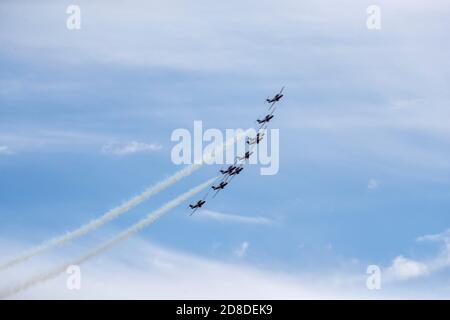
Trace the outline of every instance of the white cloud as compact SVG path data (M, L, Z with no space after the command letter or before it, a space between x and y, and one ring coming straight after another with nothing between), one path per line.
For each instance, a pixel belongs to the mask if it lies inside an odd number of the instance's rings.
M404 280L421 277L437 272L450 267L450 229L438 234L426 235L417 238L418 241L435 241L442 242L443 246L440 252L436 256L422 260L415 260L403 257L401 255L395 258L390 266L386 270L388 280Z
M68 290L66 286L67 274L36 286L13 297L13 299L292 299L337 298L341 299L361 297L368 293L361 281L361 292L356 294L353 288L341 291L348 284L346 276L332 277L325 277L322 273L312 282L309 275L304 278L298 274L272 271L247 265L223 262L156 246L138 238L128 240L126 244L118 246L102 257L81 265L81 290ZM60 263L68 257L53 254L45 258L40 256L37 260L30 261L30 265L22 265L13 270L7 270L0 279L0 288L17 281L26 279L39 271ZM2 242L0 252L2 256L6 253L12 254L16 250L23 250L22 246Z
M433 241L442 242L448 245L449 243L450 245L450 229L447 229L447 230L441 233L435 234L425 235L417 238L417 241L421 242L422 241Z
M107 154L122 155L132 154L136 153L145 152L157 151L163 148L160 144L154 143L150 144L134 141L132 141L126 144L120 145L110 143L102 147L102 152Z
M39 8L32 7L29 3L3 4L10 14L5 22L12 27L0 33L0 38L4 42L37 50L42 47L54 49L48 54L50 58L73 61L101 59L102 63L122 63L134 65L159 66L205 69L237 69L244 68L264 71L278 69L281 73L293 72L298 69L291 66L293 59L310 71L312 60L324 54L323 50L327 43L346 42L334 49L339 53L346 49L352 36L367 35L364 45L371 39L363 26L365 11L356 0L347 0L343 6L328 6L325 0L320 6L314 1L299 2L291 0L284 0L280 3L251 1L245 4L236 0L222 4L201 1L193 3L176 0L172 0L156 4L140 0L134 0L127 4L118 2L106 7L99 2L79 0L79 4L90 16L83 20L81 34L68 35L58 14L65 9L63 5L55 5L45 0ZM404 0L384 4L387 10L398 18L392 28L391 37L401 35L405 37L416 31L416 37L423 38L424 28L394 28L420 15L423 20L435 13L432 6ZM32 16L25 22L17 23L17 17L32 8L36 11L36 17ZM312 35L316 35L325 41L308 41ZM361 41L357 41L359 56L363 56ZM366 49L373 51L378 41L373 41ZM271 44L269 50L260 50L267 42ZM278 57L267 64L267 55ZM41 22L41 29L33 28L37 21ZM441 34L443 28L436 28L435 33ZM324 25L333 25L332 32ZM68 55L66 49L76 54ZM240 11L233 10L239 4ZM97 41L103 36L106 41ZM116 43L110 39L120 39ZM440 6L446 7L443 0Z
M0 155L10 155L15 153L8 147L9 146L4 145L0 145Z
M245 216L232 214L228 214L209 210L203 210L195 217L202 218L206 218L216 220L222 222L242 223L247 224L271 224L275 222L268 218L257 216Z
M250 242L244 241L235 251L236 256L240 257L238 258L243 258L247 253L250 244L248 243Z
M88 132L45 129L40 129L31 127L26 130L14 130L12 127L11 130L0 132L0 143L7 145L14 149L15 152L29 152L47 150L54 150L75 151L79 148L93 147L98 148L98 145L104 144L106 142L116 138L111 136Z
M50 281L38 285L10 298L15 299L332 299L421 298L440 297L446 293L419 290L413 292L394 287L386 287L375 292L366 289L366 272L359 273L318 269L317 272L289 272L240 263L231 263L165 248L151 244L141 238L134 238L114 248L105 255L81 265L81 290L68 290L66 286L68 275L64 274ZM39 257L14 269L3 271L0 280L0 289L18 281L23 281L40 272L61 264L84 246L61 251ZM9 256L30 246L7 241L3 239L0 243L0 256ZM249 246L241 244L240 248Z
M157 151L162 149L162 145L155 143L147 143L131 140L127 143L111 142L112 141L118 141L123 140L116 134L107 134L92 132L46 129L30 127L26 130L15 130L12 128L8 131L0 132L0 155L2 152L30 152L50 150L67 151L84 151L88 150L96 153L101 145L101 152L108 154L123 155L134 153Z
M225 72L239 70L246 77L256 73L259 80L245 82L256 90L273 88L274 83L286 82L292 98L287 100L282 127L323 128L330 132L330 128L343 129L345 135L332 141L376 157L423 163L430 167L435 163L448 165L448 148L439 146L430 153L431 144L421 147L398 135L398 129L443 134L447 143L450 131L448 124L450 117L446 92L449 45L437 39L445 38L448 22L445 18L450 6L444 1L439 1L440 12L425 2L401 0L384 4L382 8L397 17L381 41L373 39L365 27L365 8L356 0L345 1L345 6L330 6L324 2L283 0L281 4L273 2L231 2L240 6L237 13L230 4L213 4L203 1L192 3L175 0L155 4L139 0L105 6L96 2L81 0L80 5L90 16L83 20L82 31L68 33L59 15L66 8L44 0L38 9L30 2L2 2L0 11L8 11L4 24L12 27L0 31L0 36L6 53L13 48L26 49L20 58L40 61L90 67L92 63L134 66ZM329 108L316 107L298 108L295 104L302 99L303 90L313 93L327 91L327 95L318 100L328 99ZM5 79L8 96L30 86L21 79ZM151 93L169 99L180 99L179 95L175 95L171 84L168 93L163 90ZM410 46L408 59L392 60L391 56L404 56L405 47L399 39L405 39ZM402 27L418 17L426 22L421 29L416 26ZM315 139L308 139L324 152L337 153ZM19 17L31 10L36 13L25 21ZM338 72L342 78L326 77L333 72ZM262 83L258 73L270 74ZM187 107L177 108L176 112L186 112ZM428 79L427 84L416 79ZM275 13L278 19L270 19Z
M395 279L398 280L404 280L421 276L423 276L429 273L428 266L424 263L405 258L402 256L397 256L394 260L391 266L387 269L387 273Z
M379 184L377 180L372 178L372 179L369 180L367 188L370 189L374 189L378 188Z

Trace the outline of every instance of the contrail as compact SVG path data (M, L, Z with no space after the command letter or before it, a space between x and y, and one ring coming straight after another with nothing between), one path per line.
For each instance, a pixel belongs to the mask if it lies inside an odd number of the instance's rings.
M26 281L0 291L0 298L6 298L29 288L35 285L52 279L65 272L70 265L79 265L109 249L118 243L126 239L135 234L145 227L151 224L168 212L186 201L191 197L208 187L218 178L214 177L185 193L167 203L157 210L147 215L148 216L138 222L108 241L100 245L89 252L46 273L40 274Z
M216 153L226 149L245 137L249 132L250 130L240 132L228 140L223 144L213 149L210 153L205 155L201 161L195 162L162 181L153 186L148 188L143 192L117 207L110 210L101 216L74 230L69 231L65 234L46 241L41 244L22 253L8 261L0 263L0 271L11 267L52 249L61 246L66 243L82 236L100 227L130 210L134 207L191 174L197 170L210 160L214 159Z

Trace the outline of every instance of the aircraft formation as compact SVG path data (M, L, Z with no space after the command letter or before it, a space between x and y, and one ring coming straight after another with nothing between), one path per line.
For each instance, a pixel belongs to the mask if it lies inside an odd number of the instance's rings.
M262 118L256 120L258 127L257 134L252 138L247 138L246 142L249 146L249 151L246 151L244 155L238 156L236 157L233 165L229 165L228 168L219 170L220 174L222 175L219 183L211 186L211 189L207 192L203 198L188 206L192 210L191 215L197 210L201 208L206 204L206 200L211 190L215 191L213 198L222 190L226 188L234 177L240 174L250 157L253 153L253 149L263 140L268 124L274 117L274 112L276 109L276 103L280 101L283 97L284 86L280 91L271 98L267 97L266 101L269 105L268 110L268 114Z

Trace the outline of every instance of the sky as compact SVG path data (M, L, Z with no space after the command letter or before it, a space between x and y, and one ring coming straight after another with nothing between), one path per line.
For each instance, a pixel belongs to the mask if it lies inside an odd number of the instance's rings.
M280 168L276 175L262 176L257 165L250 166L206 206L191 217L186 204L178 207L140 233L81 266L82 282L81 290L67 290L65 274L12 297L32 299L136 298L141 299L210 298L366 298L371 299L450 298L450 160L449 24L450 6L447 1L376 1L226 1L86 1L4 1L0 2L0 260L5 260L48 239L77 228L181 169L171 161L171 133L180 127L193 131L194 120L202 120L204 128L249 128L266 110L264 99L285 85L285 95L270 126L280 132ZM215 175L220 166L212 165L203 168L100 229L69 244L0 273L0 287L7 286L84 253L123 230L163 204ZM68 30L66 7L74 4L81 8L81 30ZM381 30L367 29L367 7L376 4L381 9ZM369 290L366 284L370 264L381 268L381 289Z

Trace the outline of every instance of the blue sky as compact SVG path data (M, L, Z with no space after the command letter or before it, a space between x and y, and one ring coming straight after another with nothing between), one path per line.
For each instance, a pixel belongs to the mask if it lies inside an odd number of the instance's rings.
M272 127L280 129L280 170L276 176L261 176L254 166L234 180L232 186L208 205L209 212L192 217L184 207L178 208L128 242L105 254L105 259L86 263L86 277L92 280L97 296L112 296L99 269L109 275L134 274L128 290L111 297L179 297L180 291L170 289L182 275L199 281L184 282L186 297L235 296L258 297L262 288L274 288L272 297L358 296L379 297L450 297L449 267L450 189L449 177L450 133L448 37L450 6L443 0L432 5L416 1L378 1L382 14L381 31L366 29L366 9L372 1L229 1L225 3L166 1L162 3L132 0L112 3L105 1L44 1L39 6L30 1L3 1L0 5L0 248L2 258L77 227L180 169L171 162L171 132L178 128L192 129L194 120L202 120L205 128L247 128L265 111L264 98L286 85L286 97L277 111ZM125 228L165 202L215 174L217 165L201 170L102 229L61 249L27 263L22 271L7 271L19 278L62 259L83 252ZM60 279L27 292L24 297L86 297L81 293L66 292ZM389 279L380 291L370 292L365 288L366 266L377 263ZM66 7L73 3L81 6L82 30L71 31L66 28ZM217 284L209 289L200 284L203 273L185 274L184 266L202 269ZM143 279L150 279L166 289L161 296L153 288L138 287ZM241 277L252 279L244 290L239 286ZM132 145L124 155L110 152ZM441 235L427 240L417 240L426 235ZM237 286L223 290L231 280Z

